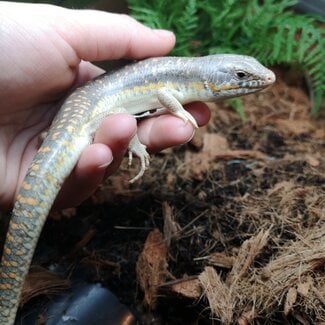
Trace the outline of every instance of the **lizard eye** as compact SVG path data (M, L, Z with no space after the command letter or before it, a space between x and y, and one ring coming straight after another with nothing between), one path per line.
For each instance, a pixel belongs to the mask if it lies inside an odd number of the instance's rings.
M236 76L238 79L242 79L248 76L248 74L246 72L242 71L238 71L236 72Z

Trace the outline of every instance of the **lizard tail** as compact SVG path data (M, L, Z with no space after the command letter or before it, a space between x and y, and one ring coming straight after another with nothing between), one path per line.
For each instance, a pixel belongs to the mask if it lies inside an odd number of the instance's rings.
M71 172L83 148L88 144L80 138L74 139L60 139L55 148L51 143L51 133L46 139L36 155L19 191L12 214L3 251L0 270L0 324L10 325L14 323L24 281L29 269L39 237L48 214L51 208L64 180Z

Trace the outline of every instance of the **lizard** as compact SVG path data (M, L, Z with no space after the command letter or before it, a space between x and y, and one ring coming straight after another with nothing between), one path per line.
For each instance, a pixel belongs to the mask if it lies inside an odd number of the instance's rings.
M214 102L220 100L249 94L262 90L275 82L275 74L252 57L233 54L216 54L199 57L155 57L132 63L113 72L104 74L77 88L67 97L53 120L45 138L33 160L17 194L8 228L0 268L0 325L10 325L14 324L24 280L29 269L40 234L49 212L62 185L73 169L83 149L91 142L97 128L104 117L121 112L125 112L138 116L149 116L154 109L163 110L159 113L171 113L190 123L197 129L198 125L192 115L183 108L184 104L195 101ZM149 165L149 157L145 145L141 144L136 134L129 143L129 163L135 154L140 160L140 171L131 181L138 180Z

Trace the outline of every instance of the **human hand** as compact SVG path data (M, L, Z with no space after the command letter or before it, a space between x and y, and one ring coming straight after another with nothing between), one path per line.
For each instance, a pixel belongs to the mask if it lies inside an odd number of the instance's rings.
M102 70L90 63L90 61L109 60L124 58L140 59L145 57L166 55L171 49L175 41L174 35L170 32L149 29L126 15L113 14L90 10L71 10L48 5L0 2L0 70L0 177L2 181L0 188L0 205L7 207L12 205L29 166L39 146L39 135L50 123L67 93L72 88L102 73ZM136 121L132 116L122 114L109 117L103 121L95 135L94 143L85 149L72 173L65 183L56 202L56 207L72 206L78 204L93 192L105 176L109 175L117 169L124 155L130 140L137 130ZM140 140L151 152L188 141L193 133L193 126L173 116L165 115L145 120L139 124L138 131ZM197 120L199 125L207 123L210 115L206 105L198 103L188 106L188 110ZM99 167L110 162L106 169Z

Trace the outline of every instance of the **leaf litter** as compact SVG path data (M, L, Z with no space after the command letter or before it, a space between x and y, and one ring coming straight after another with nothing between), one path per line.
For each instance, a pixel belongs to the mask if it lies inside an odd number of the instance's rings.
M286 84L284 72L277 70L278 80L275 86L264 92L243 98L247 120L243 124L236 113L225 103L212 106L212 118L210 124L198 131L191 143L153 155L150 168L139 182L131 185L127 181L137 170L137 164L129 168L124 165L118 174L108 179L92 197L73 212L48 220L34 263L45 265L55 261L67 266L66 278L54 288L65 287L72 269L82 273L87 281L100 281L136 312L140 324L267 324L282 323L295 324L325 324L325 113L314 120L309 115L310 104L300 79ZM27 283L23 302L29 301L29 292L34 292ZM49 250L45 257L41 252L44 246ZM44 289L40 294L52 294Z

